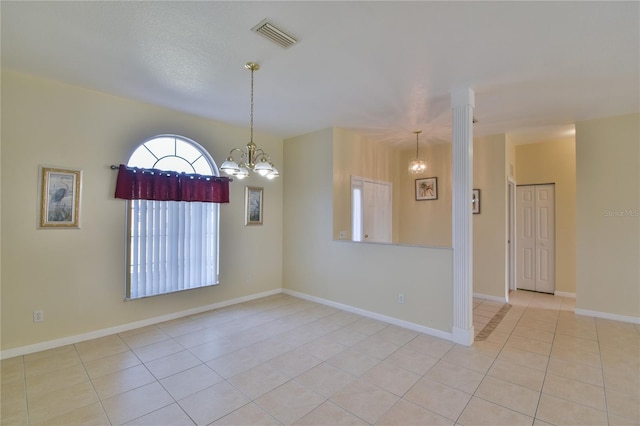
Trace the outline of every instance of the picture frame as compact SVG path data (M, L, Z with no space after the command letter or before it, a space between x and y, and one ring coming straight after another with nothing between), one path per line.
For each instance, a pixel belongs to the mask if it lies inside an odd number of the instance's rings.
M416 201L431 200L437 200L438 196L437 177L429 177L427 178L421 178L415 180L415 197Z
M472 192L472 210L473 214L480 214L480 203L481 205L480 198L480 189L473 189Z
M48 167L40 166L41 183L40 188L40 228L79 228L81 186L82 174L81 170L61 168Z
M264 189L261 187L245 186L245 225L263 225L263 195Z

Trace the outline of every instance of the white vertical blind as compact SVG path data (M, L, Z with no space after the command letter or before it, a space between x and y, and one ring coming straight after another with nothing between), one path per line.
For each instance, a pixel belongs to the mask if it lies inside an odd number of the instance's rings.
M132 299L218 284L218 225L219 204L213 203L137 200L130 200L127 205L130 210L128 227L129 249L128 257L129 269L126 297Z

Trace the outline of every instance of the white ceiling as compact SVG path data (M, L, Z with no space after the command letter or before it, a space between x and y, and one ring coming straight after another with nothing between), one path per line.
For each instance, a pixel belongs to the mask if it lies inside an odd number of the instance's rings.
M382 2L269 1L247 2L19 2L1 1L2 67L140 100L243 127L248 127L250 74L243 65L250 60L262 66L255 74L255 130L285 138L333 126L357 129L373 139L410 144L416 139L412 131L422 128L421 143L451 140L450 90L455 87L471 87L476 93L475 135L510 133L517 143L566 136L575 121L640 111L640 2ZM249 30L266 17L299 39L299 43L285 50Z

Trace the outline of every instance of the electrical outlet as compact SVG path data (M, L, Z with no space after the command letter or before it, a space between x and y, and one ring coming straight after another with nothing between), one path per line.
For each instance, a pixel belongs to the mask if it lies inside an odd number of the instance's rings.
M252 281L252 275L250 274L248 274L246 280L247 283L251 283Z
M33 312L33 322L41 322L44 320L43 311L41 310L37 310Z
M399 293L398 296L398 303L400 304L404 304L405 300L405 295L403 293Z

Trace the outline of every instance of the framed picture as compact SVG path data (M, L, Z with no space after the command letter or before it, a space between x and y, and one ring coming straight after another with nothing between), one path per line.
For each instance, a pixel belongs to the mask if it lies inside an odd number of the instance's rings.
M255 187L245 186L245 225L263 225L263 187Z
M480 189L473 189L472 192L472 210L473 214L479 214L480 212Z
M41 186L40 190L41 194L40 209L40 227L47 228L79 228L79 217L81 182L81 171L77 170L45 167L41 167Z
M431 177L427 178L415 179L415 198L417 201L426 200L435 200L438 198L437 183L437 177Z

